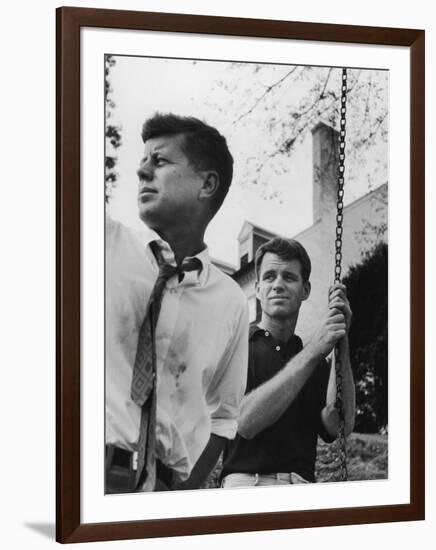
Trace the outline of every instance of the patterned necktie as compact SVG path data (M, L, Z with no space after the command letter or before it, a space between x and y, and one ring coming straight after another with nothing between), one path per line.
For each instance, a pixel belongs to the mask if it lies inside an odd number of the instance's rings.
M173 275L201 269L201 262L196 258L186 260L178 267L165 263L161 251L153 241L150 245L155 256L159 267L159 272L148 302L146 314L139 332L137 350L133 371L131 389L131 398L141 409L140 430L138 444L138 459L135 483L136 490L146 477L145 489L150 491L154 489L156 478L156 460L155 456L156 436L155 432L156 422L156 352L155 331L159 315L164 289L167 282Z

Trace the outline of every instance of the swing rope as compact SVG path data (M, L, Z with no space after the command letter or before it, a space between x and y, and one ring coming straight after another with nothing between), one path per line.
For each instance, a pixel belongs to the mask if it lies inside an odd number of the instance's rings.
M342 247L343 225L343 209L345 161L346 110L347 90L347 69L343 67L342 72L341 101L340 116L339 149L339 163L337 187L337 204L336 223L335 256L334 282L340 282L341 278L342 264ZM335 407L339 414L338 448L339 464L338 481L347 481L347 466L345 432L345 419L343 403L342 371L338 345L336 345L334 350L336 383L336 398Z

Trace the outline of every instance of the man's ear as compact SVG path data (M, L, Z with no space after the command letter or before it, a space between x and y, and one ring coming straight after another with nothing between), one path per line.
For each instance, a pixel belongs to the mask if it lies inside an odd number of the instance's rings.
M220 182L219 181L219 174L215 171L208 171L203 173L203 183L200 190L199 195L199 199L208 199L214 196L217 191L219 187Z
M259 291L259 283L257 279L255 282L255 295L258 300L260 300Z
M310 294L311 290L311 285L310 281L307 281L303 286L303 300L307 300Z

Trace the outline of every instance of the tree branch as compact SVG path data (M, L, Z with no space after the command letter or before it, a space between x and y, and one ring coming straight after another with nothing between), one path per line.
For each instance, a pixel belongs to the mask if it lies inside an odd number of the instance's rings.
M273 84L267 87L266 91L257 99L252 107L246 112L241 115L235 120L234 119L233 124L237 123L242 119L250 114L265 97L275 88L281 84L299 68L296 66L279 80Z

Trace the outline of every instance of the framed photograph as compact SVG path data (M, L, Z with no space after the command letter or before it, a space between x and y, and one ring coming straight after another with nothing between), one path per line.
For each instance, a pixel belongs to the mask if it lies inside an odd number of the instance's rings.
M65 543L414 520L424 519L424 70L425 36L422 30L383 28L63 7L57 10L57 542ZM269 343L279 365L273 379L316 344L334 314L336 335L320 358L300 363L307 376L277 410L261 401L255 427L245 421L244 396L269 380L254 383L253 337ZM304 252L286 261L270 247L286 242ZM282 319L287 332L282 338L276 321ZM285 436L272 431L281 423Z

